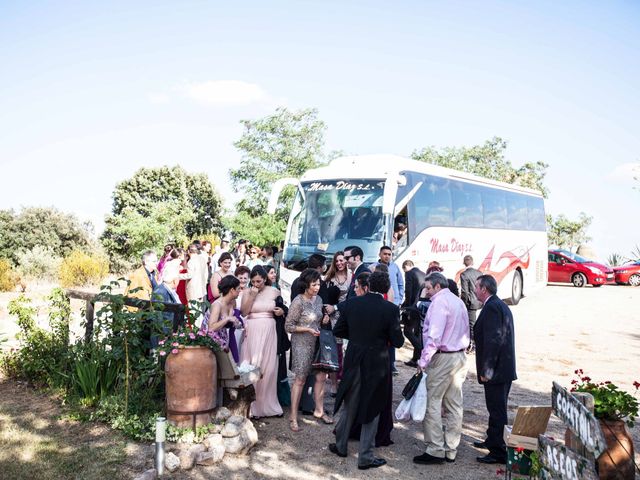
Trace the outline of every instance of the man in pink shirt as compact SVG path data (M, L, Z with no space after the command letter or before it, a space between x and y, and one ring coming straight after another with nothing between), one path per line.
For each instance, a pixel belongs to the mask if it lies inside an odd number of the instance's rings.
M469 343L469 320L466 307L462 301L448 289L448 279L440 273L434 272L425 277L425 288L431 300L423 328L423 340L424 344L418 368L426 373L427 393L427 408L423 424L426 452L413 458L414 463L423 464L440 464L446 462L454 462L461 436L463 412L463 403L462 386L466 377L467 367L465 350ZM442 410L443 405L446 413L443 421Z

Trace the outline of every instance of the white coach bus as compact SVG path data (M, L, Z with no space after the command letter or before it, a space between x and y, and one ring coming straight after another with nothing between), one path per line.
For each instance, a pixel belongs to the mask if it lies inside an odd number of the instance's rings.
M274 212L284 185L294 185L298 188L287 227L280 278L285 291L304 268L311 253L322 253L330 260L335 252L356 245L364 251L364 263L377 261L380 246L387 245L394 247L394 261L400 266L408 258L424 272L431 261L439 261L446 277L458 280L463 268L463 257L469 253L474 259L474 267L495 277L499 286L498 295L516 305L524 294L546 284L548 255L544 203L540 192L417 161L391 155L369 155L337 158L325 166L307 171L300 179L283 178L273 185L268 211ZM404 224L407 228L399 240L393 234Z

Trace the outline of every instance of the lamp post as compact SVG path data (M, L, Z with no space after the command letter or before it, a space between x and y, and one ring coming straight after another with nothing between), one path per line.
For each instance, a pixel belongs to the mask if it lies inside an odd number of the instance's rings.
M156 440L155 461L155 465L156 471L158 476L162 475L164 470L165 450L166 417L157 417L156 422Z

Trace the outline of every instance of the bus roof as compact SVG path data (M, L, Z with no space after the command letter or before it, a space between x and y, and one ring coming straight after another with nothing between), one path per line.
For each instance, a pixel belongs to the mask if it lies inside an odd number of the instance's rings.
M373 155L344 156L334 159L327 165L306 171L300 180L307 181L333 179L382 179L408 171L426 174L484 185L488 185L507 190L519 192L537 196L541 196L540 192L534 189L484 178L476 175L390 154L377 154Z

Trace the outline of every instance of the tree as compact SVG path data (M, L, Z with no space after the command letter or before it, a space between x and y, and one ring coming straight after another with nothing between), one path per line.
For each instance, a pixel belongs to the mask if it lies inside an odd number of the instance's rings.
M258 243L258 238L267 239L272 243L277 243L283 236L295 190L292 186L283 191L275 217L265 214L271 187L276 180L285 177L299 177L307 170L322 165L324 158L323 152L325 124L317 118L318 114L317 109L306 109L295 112L291 112L285 108L278 108L274 114L257 120L243 120L244 131L240 139L233 145L243 153L239 167L231 170L230 177L234 191L243 193L243 199L236 205L236 214L230 220L229 226L234 233L244 235Z
M548 227L547 232L549 245L554 245L560 248L566 248L571 251L580 244L587 242L592 239L587 234L587 230L591 223L593 218L581 212L577 221L569 220L563 213L554 218L550 215L547 216L547 223Z
M163 245L169 242L180 244L186 243L187 239L220 231L221 227L220 217L222 201L219 195L205 174L190 174L179 166L156 168L141 168L132 177L117 184L113 194L113 205L112 214L107 217L105 230L101 238L102 243L110 259L111 266L114 271L123 271L138 262L140 254L147 249L162 250Z
M27 251L31 251L36 247L48 248L56 257L63 257L76 249L86 250L92 247L91 232L93 228L90 222L81 223L73 214L66 214L52 207L27 207L16 213L12 210L0 210L0 257L6 258L16 265L20 254Z
M486 178L531 188L539 190L546 198L548 191L543 182L549 164L539 161L532 163L526 163L517 169L503 156L507 146L507 142L499 137L494 137L483 144L470 147L448 147L438 150L433 147L429 147L414 151L411 155L413 159L474 174Z

